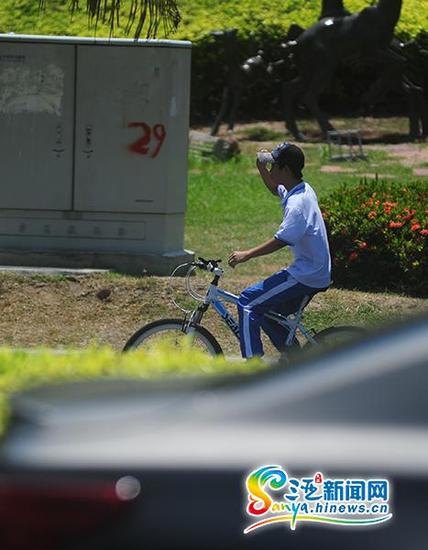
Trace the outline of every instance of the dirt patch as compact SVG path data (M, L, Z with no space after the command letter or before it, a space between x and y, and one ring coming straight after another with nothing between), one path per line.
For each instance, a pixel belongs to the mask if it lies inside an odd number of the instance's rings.
M379 118L369 117L337 118L333 117L329 120L337 130L360 129L364 143L396 143L400 144L409 142L408 133L408 119L404 117L397 117ZM257 142L261 145L269 144L283 140L295 141L293 137L286 129L283 120L275 121L255 121L236 124L232 134L228 132L226 123L221 125L218 136L227 139L232 136L240 141L247 141L249 136L255 128L263 128L271 131L275 137L271 140L263 142ZM309 140L313 142L326 142L319 127L314 119L298 119L299 127ZM205 125L192 128L195 130L205 133L210 133L210 126Z
M413 143L406 143L404 144L392 144L383 146L382 149L387 151L391 156L399 159L402 165L412 167L428 163L428 147L424 147L419 144Z
M428 168L417 168L413 169L413 175L418 176L428 176Z
M413 143L408 141L408 120L403 117L381 118L364 117L352 119L330 119L338 130L344 130L348 128L361 128L364 145L364 150L378 150L387 152L405 166L420 168L425 167L428 163L428 146L420 143ZM226 125L221 126L218 137L230 139L231 135L239 141L239 146L242 151L253 153L260 149L264 148L269 150L282 140L296 141L285 129L283 121L256 121L236 124L233 134L228 133ZM306 146L313 146L317 143L326 143L316 124L313 120L303 120L299 122L303 131L309 140ZM248 136L250 131L256 127L265 128L279 136L265 141L249 141ZM330 169L325 166L322 170L326 172L337 173L345 172L344 168L339 167ZM206 133L210 132L210 126L201 126L193 129ZM423 172L414 175L426 176ZM386 175L382 177L388 178L392 176Z
M0 320L0 344L16 347L72 347L83 348L93 344L108 345L120 350L128 339L138 328L151 321L166 317L179 318L183 315L171 302L168 278L156 277L135 278L106 275L94 275L80 276L72 280L35 281L30 275L0 274L0 305L2 312ZM393 315L400 317L420 311L428 311L428 300L399 296L332 289L315 297L308 308L305 319L305 326L322 328L334 324L364 324L368 314L378 314L386 320ZM239 354L238 342L219 317L211 309L204 318L203 323L218 339L226 353L234 355ZM225 281L226 288L237 295L259 277L240 276ZM184 279L179 279L174 296L192 308L196 302L189 302L184 291ZM206 284L195 279L194 284L200 293L205 294ZM227 305L231 312L236 316L235 306Z
M329 173L357 173L357 170L352 168L348 168L340 166L334 165L325 165L320 168L320 172ZM394 179L395 176L391 174L371 173L358 173L358 176L362 178L375 179Z
M391 174L371 173L362 173L358 175L363 178L374 179L382 180L383 179L395 179L395 176Z
M356 171L355 169L342 167L343 166L329 165L323 165L320 170L321 172L330 173L355 173Z

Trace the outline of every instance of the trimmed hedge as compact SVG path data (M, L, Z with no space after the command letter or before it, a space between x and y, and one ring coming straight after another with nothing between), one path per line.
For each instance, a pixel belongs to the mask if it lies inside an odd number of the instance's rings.
M344 186L322 201L321 208L328 227L333 265L333 282L338 286L367 290L400 292L415 296L428 297L428 192L426 182L420 181L404 186L398 182L364 182L359 185L351 188Z
M180 0L179 5L183 19L176 34L178 38L187 38L193 41L197 42L215 28L239 28L241 37L245 39L263 32L273 37L280 35L283 36L292 23L297 24L305 28L317 21L321 11L321 0L285 0L273 8L272 2L268 0L205 0ZM402 10L401 17L397 27L397 35L404 40L415 38L428 31L428 0L404 0ZM353 13L377 2L369 0L344 0L345 7Z
M178 0L182 20L175 35L170 37L176 39L188 39L196 43L203 39L214 29L235 27L239 29L241 38L245 40L262 33L274 38L284 36L291 24L297 24L305 28L316 22L321 10L321 0L315 2L311 0L285 0L273 9L271 0L193 0ZM69 12L70 0L45 0L46 11L41 17L38 6L38 0L3 0L0 4L0 32L13 32L17 33L88 36L93 34L93 29L88 29L88 20L84 8L85 2L80 2L82 9L72 19ZM401 17L397 27L397 35L404 40L413 39L424 35L428 38L428 0L406 0L403 4ZM123 38L127 19L132 0L121 0L121 22L114 35ZM345 8L354 13L376 2L369 0L345 0ZM109 36L109 25L99 22L97 32L97 36ZM159 38L163 37L161 28ZM135 29L131 28L131 36Z

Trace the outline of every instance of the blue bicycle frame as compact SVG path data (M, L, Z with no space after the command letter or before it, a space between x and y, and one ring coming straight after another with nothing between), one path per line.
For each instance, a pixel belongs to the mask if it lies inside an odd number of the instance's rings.
M222 301L232 303L236 305L238 303L239 297L229 292L219 289L216 284L211 283L206 295L203 307L205 311L211 304L239 341L240 340L239 329L239 325L223 304ZM316 346L317 343L310 333L306 330L301 321L303 310L309 300L309 296L305 296L302 301L298 311L294 314L287 317L273 311L266 313L266 316L281 325L288 328L288 336L286 342L286 346L292 346L297 328L307 340ZM194 320L194 314L193 313L190 322Z

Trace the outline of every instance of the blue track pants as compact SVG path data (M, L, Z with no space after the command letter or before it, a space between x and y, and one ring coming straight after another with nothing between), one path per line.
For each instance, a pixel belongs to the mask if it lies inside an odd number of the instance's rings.
M244 358L250 358L254 356L260 356L264 354L261 338L261 327L266 332L275 347L280 351L284 350L288 333L288 329L271 320L264 317L264 313L270 310L286 315L297 311L304 296L313 295L321 289L313 288L300 283L295 279L284 269L244 290L239 297L238 307L241 353Z

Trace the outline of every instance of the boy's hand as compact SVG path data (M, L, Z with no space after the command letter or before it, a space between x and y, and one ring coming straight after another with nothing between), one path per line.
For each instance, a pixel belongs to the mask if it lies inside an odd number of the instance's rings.
M235 251L230 254L228 261L228 263L233 269L237 264L246 262L249 258L248 252L246 251Z
M260 162L260 161L257 154L256 159L256 165L259 170L262 168L264 168L267 172L266 165L267 164ZM270 152L266 149L262 149L257 152L258 153L267 153Z
M265 149L261 149L258 153L256 157L256 165L258 169L260 175L263 181L267 188L273 195L277 196L277 188L278 186L272 178L271 172L268 169L266 163L259 160L259 153L270 153Z

